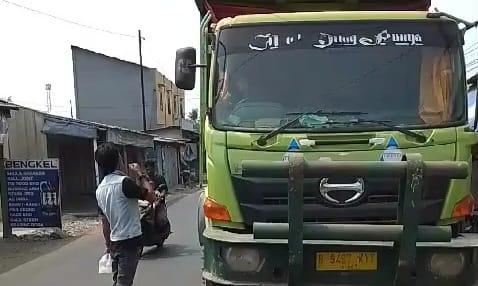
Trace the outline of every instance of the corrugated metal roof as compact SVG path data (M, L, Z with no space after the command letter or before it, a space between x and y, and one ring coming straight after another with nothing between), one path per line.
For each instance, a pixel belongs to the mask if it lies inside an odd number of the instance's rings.
M14 110L18 110L18 106L17 105L7 101L1 100L0 101L0 108L5 109Z
M42 115L46 118L50 118L67 122L73 122L88 125L97 127L105 129L114 129L137 134L143 136L153 137L155 136L140 131L134 130L129 129L117 126L109 125L101 123L83 120L74 118L70 118L56 115L46 113L38 110L13 103L10 103L10 105L15 107L18 109L20 108L32 111ZM0 107L1 105L1 100L0 102Z
M56 119L75 122L80 123L97 126L98 127L102 127L105 129L112 129L119 130L145 136L154 137L149 134L140 131L134 130L129 129L117 126L110 125L101 123L83 120L59 116L41 112L45 117L55 118Z

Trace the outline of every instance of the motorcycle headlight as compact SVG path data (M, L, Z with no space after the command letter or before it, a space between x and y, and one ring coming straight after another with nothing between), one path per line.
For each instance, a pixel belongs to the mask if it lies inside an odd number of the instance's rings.
M463 271L465 263L465 258L462 252L452 252L450 253L436 253L431 256L430 261L430 269L432 273L438 276L443 277L455 277L459 275Z
M232 271L239 272L248 272L259 271L263 261L258 250L254 248L246 247L228 247L224 248L223 257L229 267Z

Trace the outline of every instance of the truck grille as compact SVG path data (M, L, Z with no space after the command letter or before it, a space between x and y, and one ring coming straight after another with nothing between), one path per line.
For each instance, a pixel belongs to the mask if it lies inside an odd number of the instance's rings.
M396 179L387 179L365 178L364 183L366 194L364 200L357 204L345 207L336 207L328 205L319 194L319 185L320 179L304 179L304 222L333 222L368 223L373 222L382 223L395 221L397 212L400 181ZM232 180L234 188L245 223L250 226L254 222L287 222L287 207L288 201L287 194L288 184L287 179L267 178L246 178L239 176L233 176ZM442 178L428 178L424 183L424 189L420 211L420 224L434 224L440 217L442 208L449 186L450 181ZM337 178L343 180L347 178Z

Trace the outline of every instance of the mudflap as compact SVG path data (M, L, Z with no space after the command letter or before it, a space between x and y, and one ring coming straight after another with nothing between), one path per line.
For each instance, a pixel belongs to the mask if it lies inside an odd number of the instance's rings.
M478 286L478 234L466 234L449 242L420 242L416 244L417 249L415 277L406 284L394 280L398 268L394 265L396 257L394 253L393 242L359 241L321 241L317 240L309 241L304 240L303 270L302 274L304 285L331 286L420 286L424 285L443 286ZM248 234L238 234L211 227L207 227L204 233L204 255L203 278L208 285L288 285L288 273L289 257L287 240L259 240ZM375 270L373 263L368 265L369 269L354 270L332 269L331 263L324 269L320 269L318 253L335 253L337 259L345 259L341 254L348 255L352 253L376 253ZM258 252L260 261L257 268L247 272L234 270L230 264L234 261L227 257L232 248Z

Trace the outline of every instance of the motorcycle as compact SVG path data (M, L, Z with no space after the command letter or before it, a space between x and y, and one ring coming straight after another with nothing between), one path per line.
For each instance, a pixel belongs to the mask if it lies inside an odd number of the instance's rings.
M153 246L162 247L165 241L172 232L170 222L167 213L167 207L165 199L166 194L165 194L163 184L155 191L156 199L152 205L149 201L138 200L140 212L140 220L141 222L143 246L141 249L141 255L143 252L143 247L147 247Z

